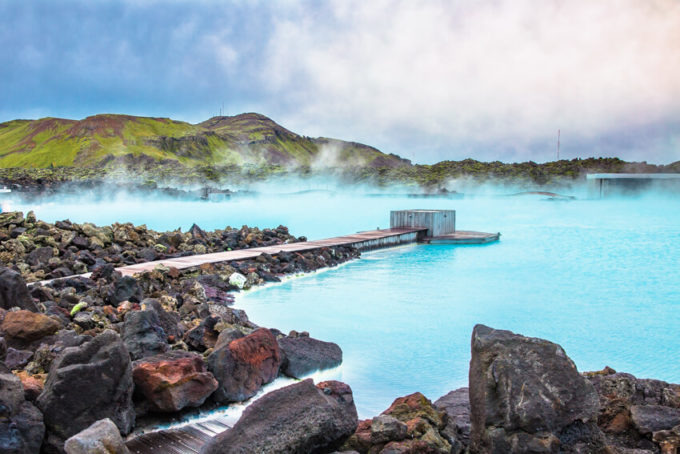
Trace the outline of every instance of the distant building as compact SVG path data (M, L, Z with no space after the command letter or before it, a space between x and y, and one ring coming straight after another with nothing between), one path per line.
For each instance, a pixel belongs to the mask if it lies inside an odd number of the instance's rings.
M680 193L680 174L676 173L607 173L603 174L587 174L586 178L587 182L588 196L592 198L600 198L615 195L627 195L638 194L645 191L652 191L656 190L664 192L676 192Z

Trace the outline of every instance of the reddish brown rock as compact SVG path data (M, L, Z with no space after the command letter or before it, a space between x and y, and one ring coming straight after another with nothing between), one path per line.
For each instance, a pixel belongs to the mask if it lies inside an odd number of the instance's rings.
M418 417L428 420L434 426L439 428L443 427L443 412L435 409L430 401L422 394L417 392L407 396L397 398L388 409L383 412L383 414L392 416L403 422L407 422Z
M218 388L218 382L211 373L207 371L201 355L189 352L175 351L147 358L137 361L133 364L133 377L136 389L141 392L157 411L172 412L177 411L185 407L194 407L199 406Z
M340 449L344 451L348 451L353 450L362 453L368 452L372 445L371 439L372 427L372 420L370 419L359 421L358 426L354 434L351 435Z
M29 341L37 340L45 336L53 334L58 331L60 327L60 323L54 319L45 315L25 310L21 310L13 312L8 312L5 317L2 323L1 328L8 337Z
M242 401L255 395L262 385L271 382L278 374L281 358L279 347L276 338L268 329L260 328L249 335L232 341L228 344L219 346L208 358L208 368L218 380L220 386L215 393L215 398L220 402L229 402Z
M48 374L38 374L32 375L25 371L12 372L21 380L23 386L25 399L29 401L34 401L43 390L47 375Z
M458 454L462 452L463 448L462 444L455 439L448 440L440 431L444 426L446 418L445 412L437 410L427 398L419 392L407 396L397 398L389 408L379 416L370 420L362 421L353 435L346 441L340 450L354 450L362 454L371 453L391 454L404 453L427 453Z

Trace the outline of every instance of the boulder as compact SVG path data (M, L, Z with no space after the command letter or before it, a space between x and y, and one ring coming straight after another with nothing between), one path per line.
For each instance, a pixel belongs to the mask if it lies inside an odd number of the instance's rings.
M422 394L418 392L402 397L396 399L388 409L383 412L383 414L392 416L403 422L407 422L418 418L426 420L436 428L440 428L444 426L444 412L437 410L427 398Z
M236 402L245 400L255 395L262 385L271 382L278 374L281 358L279 349L276 339L268 329L261 328L246 336L232 341L215 349L207 358L208 368L219 382L219 386L214 396L218 402Z
M470 451L476 453L574 452L600 452L603 448L603 437L596 425L599 398L592 384L579 374L574 364L559 345L545 340L518 335L509 331L497 330L481 325L476 325L472 335L472 351L469 376L471 422Z
M452 452L457 454L460 450L458 443L452 446L440 432L444 428L446 415L443 411L437 410L432 404L422 393L417 392L403 397L397 398L383 414L391 416L406 424L408 440L391 439L384 449L388 452L416 452L448 454Z
M136 279L130 276L124 276L114 282L111 287L108 297L108 303L115 307L116 306L123 301L141 302L143 298L141 290Z
M30 295L25 282L21 275L17 272L5 267L0 267L0 308L5 309L9 309L16 306L29 311L36 312L38 311Z
M144 359L133 362L133 376L136 392L141 393L152 405L152 410L164 412L171 412L178 411L185 407L198 407L218 388L218 383L210 372L207 372L202 356L196 353L174 351Z
M33 454L39 452L44 437L45 429L43 421L43 416L35 406L24 400L24 391L20 379L9 372L2 366L0 372L0 452L10 454Z
M442 433L453 446L458 441L465 447L469 446L470 430L470 409L469 392L468 388L461 388L450 392L440 398L434 402L434 407L446 413L446 421Z
M400 441L406 438L408 429L408 426L404 423L393 417L388 415L380 415L372 419L370 440L372 444L376 444L385 443L391 441Z
M129 311L125 316L125 320L123 326L122 337L126 347L129 352L132 359L135 360L148 356L156 355L167 351L169 347L166 334L161 326L160 320L157 314L154 310Z
M597 422L605 433L613 434L620 438L625 436L634 443L639 436L638 428L633 424L631 417L631 407L636 406L643 406L648 405L675 408L680 407L680 386L657 380L639 379L630 374L617 372L611 369L605 369L604 371L587 373L587 377L595 387L600 397L600 413Z
M54 450L60 450L64 440L83 430L100 419L109 418L115 423L121 433L126 434L130 432L134 424L135 413L132 400L133 384L130 358L124 343L115 331L107 330L95 338L79 346L66 348L53 362L43 391L37 400L38 407L43 411L46 425L50 434L47 443Z
M220 333L213 328L222 320L219 316L208 316L197 326L186 332L183 338L184 342L190 347L195 350L202 352L210 348L214 348Z
M445 423L446 414L442 411L437 410L427 398L419 392L396 399L389 408L378 417L360 422L356 432L349 438L341 448L345 450L355 450L361 453L426 453L459 454L462 450L462 444L458 442L450 443L440 432Z
M128 454L129 451L123 440L115 423L109 419L105 418L94 423L89 427L67 439L64 445L64 449L67 454Z
M300 378L313 372L320 370L336 367L342 363L342 351L338 345L330 342L326 342L308 337L283 337L278 340L279 347L283 355L282 365L281 369L287 375L296 378Z
M633 424L640 434L647 435L657 431L665 430L669 430L680 424L680 409L658 405L635 405L630 408L631 419Z
M40 313L22 310L7 313L0 327L7 337L30 342L55 333L62 327L58 321L50 317Z
M149 298L142 300L141 306L143 310L153 310L158 316L160 324L167 337L171 336L176 339L181 339L183 332L180 326L180 317L178 313L173 311L166 311L158 300Z
M330 452L339 447L357 428L357 415L351 390L348 385L338 382L324 382L315 386L310 378L298 383L270 392L247 407L242 416L233 428L219 434L205 445L201 451L202 454L228 454L261 452L274 453L297 453Z
M34 355L32 351L28 350L19 350L9 347L7 350L4 361L6 366L11 370L22 369L29 363Z
M653 441L659 445L662 454L676 454L680 448L680 424L671 429L654 432L652 437Z
M39 266L46 265L50 259L54 256L54 249L51 247L38 247L28 254L26 261L29 265L34 266Z

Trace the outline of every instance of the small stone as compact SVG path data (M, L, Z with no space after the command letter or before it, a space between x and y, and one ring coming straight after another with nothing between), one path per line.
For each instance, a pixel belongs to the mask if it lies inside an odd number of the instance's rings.
M243 275L237 272L234 272L229 278L229 284L242 289L245 285L247 281L247 278Z

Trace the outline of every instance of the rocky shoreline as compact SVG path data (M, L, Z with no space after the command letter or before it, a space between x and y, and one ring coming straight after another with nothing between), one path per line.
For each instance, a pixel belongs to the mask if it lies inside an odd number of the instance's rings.
M303 253L263 254L255 259L208 265L182 270L161 266L133 277L122 276L115 267L168 257L301 241L281 226L274 229L234 228L206 232L194 225L189 232L157 232L128 224L101 227L64 221L51 224L37 220L33 214L2 213L0 221L0 315L0 453L128 453L122 438L150 418L182 418L194 411L247 400L280 375L302 379L313 371L337 366L343 361L340 346L312 338L305 332L285 333L253 324L243 311L231 307L234 291L278 280L283 276L334 266L360 256L356 248L324 248ZM294 453L580 453L635 454L676 453L680 443L680 385L635 377L609 369L581 375L560 345L478 325L472 333L469 387L454 390L433 402L419 393L397 398L387 410L371 419L359 422L350 385L334 381L314 384L309 378L267 394L247 407L238 423L203 446L203 453L289 452ZM90 277L69 275L89 271ZM46 284L38 281L60 277Z
M132 431L137 422L154 413L178 418L198 407L211 407L247 400L280 374L298 378L318 369L336 367L342 360L342 352L337 345L312 338L306 332L284 334L275 329L262 328L249 321L245 312L232 308L234 291L280 280L281 276L313 271L359 257L359 252L351 247L324 248L302 253L263 254L257 258L179 270L161 266L133 277L122 276L116 266L180 256L304 241L290 235L285 227L263 230L245 227L207 232L194 225L188 232L157 232L127 223L103 227L62 221L52 224L37 220L33 214L0 213L0 258L6 266L0 268L0 414L0 452L64 452L64 441L98 421L108 419L123 436ZM89 277L71 275L90 271Z

